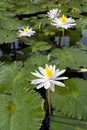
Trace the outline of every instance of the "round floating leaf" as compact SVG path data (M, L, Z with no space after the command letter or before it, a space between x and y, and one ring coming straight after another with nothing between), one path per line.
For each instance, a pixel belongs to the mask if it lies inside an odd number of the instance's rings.
M29 89L29 88L33 89L34 87L35 86L31 85L31 80L33 76L32 76L31 72L33 72L37 66L44 65L47 63L47 57L39 54L34 56L33 56L26 61L24 65L23 64L22 62L15 62L11 64L5 64L0 66L0 93L2 93L12 90L13 88L21 86L22 88L26 88Z
M84 2L80 1L83 3L80 4L84 5L82 7L82 12L85 12L86 15L87 11L87 7L86 9L87 5L87 1L85 0L82 1Z
M85 19L80 19L77 23L77 27L79 28L86 29L87 27L87 21L86 23L87 19L87 18L83 18Z
M78 42L76 43L78 47L79 48L84 51L87 51L87 46L85 45L81 42Z
M19 77L21 76L20 71L22 67L22 62L14 62L13 64L1 65L0 68L0 92L3 92L11 88L13 88L11 87L15 84L14 83L16 84Z
M59 112L59 113L63 115L68 115L66 116L78 119L82 119L86 120L87 118L87 99L86 101L87 97L87 81L82 79L75 78L75 79L74 78L70 79L69 79L65 81L65 83L66 87L58 87L57 85L55 93L52 93L52 102L53 106L57 112L58 110Z
M27 60L26 65L37 66L42 66L48 62L48 59L46 55L38 54L32 56L28 59Z
M28 61L26 65L26 62L24 67L23 68L23 63L21 62L15 62L11 64L1 65L0 70L0 93L1 93L5 92L4 93L13 89L13 88L21 86L21 88L32 89L34 88L32 84L31 86L31 82L32 76L31 72L34 71L34 66L30 65L32 66L30 66Z
M24 68L22 70L22 76L21 80L23 78L25 84L25 81L27 85L28 83L27 87L32 89L36 87L36 85L31 85L31 80L34 79L34 76L30 73L33 72L38 69L39 65L40 66L44 67L46 63L47 65L48 61L48 60L46 56L40 54L36 54L36 55L31 56L33 57L28 58L24 65Z
M48 44L48 42L43 41L37 42L39 41L35 42L36 43L32 45L32 50L45 51L50 49L51 47L52 46Z
M83 51L79 50L81 49L70 47L72 48L65 47L62 49L54 49L51 54L51 55L53 58L52 64L53 63L57 65L59 65L60 68L69 67L73 69L79 69L77 68L84 66L82 67L87 67L87 53Z
M59 115L61 114L59 114L55 112L54 112L51 118L50 129L51 130L58 130L56 129L63 130L86 130L87 129L87 125L86 121L81 121L74 119L74 120L71 118L64 117Z
M15 31L8 31L3 29L3 30L0 31L0 44L6 43L10 43L15 42L18 40L17 37L17 35Z
M26 89L22 89L20 85L19 89L17 86L14 91L12 91L11 95L8 95L4 94L0 95L0 129L3 130L16 130L14 129L19 130L39 130L40 126L41 128L42 118L41 102L41 98L38 93L36 93L32 91L27 92Z

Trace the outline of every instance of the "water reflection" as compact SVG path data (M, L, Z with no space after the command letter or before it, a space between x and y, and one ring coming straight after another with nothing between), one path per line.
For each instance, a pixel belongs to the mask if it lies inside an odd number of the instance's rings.
M0 50L0 58L3 54L3 53L1 49Z
M14 42L16 43L11 44L11 48L10 46L11 52L8 54L12 57L14 57L15 56L16 58L16 54L24 55L22 54L24 54L21 47L20 48L19 41Z
M87 29L83 30L82 31L82 35L81 42L86 45L87 45Z
M54 43L57 44L55 45L59 47L66 46L70 46L72 44L70 42L72 41L72 37L71 37L67 35L68 36L64 36L64 44L62 46L62 43L63 37L57 36L54 37ZM82 43L87 46L87 29L82 30L82 34L81 32L82 35L80 41ZM78 33L78 35L79 35L79 34ZM75 41L74 42L75 44Z
M62 47L63 45L62 46L63 42L62 44L63 38L64 37L60 37L56 36L54 37L54 41L56 45L57 46ZM65 36L64 39L64 46L69 46L70 44L70 37L69 36Z
M22 50L26 47L29 47L21 41L17 41L14 43L10 44L6 44L0 45L0 57L2 58L4 55L12 57L12 58L15 57L14 59L15 61L16 57L20 55L20 56L24 56L25 54L24 50ZM70 43L72 43L72 39L71 35L69 36L70 33L69 33L64 37L64 44L62 43L63 39L63 37L59 36L61 35L57 36L57 34L52 40L54 44L55 47L59 47L66 46L68 47L71 46L75 45ZM82 34L81 39L80 37L80 42L87 46L87 29L82 30L82 33L78 34L78 35ZM75 40L77 37L77 36L72 38L74 39L73 43L76 43ZM44 51L40 53L44 54L43 55L47 54L46 51ZM74 33L73 31L72 33Z
M87 72L82 74L84 75L83 76L86 81L87 77Z

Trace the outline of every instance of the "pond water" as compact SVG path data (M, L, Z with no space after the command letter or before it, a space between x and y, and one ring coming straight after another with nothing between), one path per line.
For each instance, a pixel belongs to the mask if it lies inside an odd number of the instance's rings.
M2 58L5 53L7 56L13 57L13 60L16 54L23 55L24 55L23 49L28 47L26 46L28 45L26 45L23 43L19 41L17 41L15 42L10 45L8 44L0 45L0 57ZM84 45L87 46L87 29L84 30L83 29L81 35L80 33L81 37L79 41ZM61 48L62 46L62 41L63 37L54 36L53 40L54 38L53 42L55 43L52 43L56 45L56 46ZM68 46L66 47L72 46L70 42L70 37L69 36L65 36L64 39L64 46Z
M87 100L86 102L87 96L87 62L87 8L85 8L87 5L87 0L73 0L75 1L68 0L64 1L64 0L30 0L18 1L9 0L1 1L0 3L0 63L0 94L1 98L0 107L0 115L1 119L6 118L0 125L1 130L6 129L8 125L10 129L11 125L5 123L7 120L18 123L14 120L18 115L18 119L20 116L21 123L17 124L19 129L15 130L22 130L21 124L25 122L23 126L23 130L34 130L30 127L33 123L37 123L35 127L39 130L57 130L59 127L59 130L87 130ZM52 105L51 107L52 113L51 117L49 114L48 109L47 91L43 88L37 90L35 85L34 87L30 82L33 78L30 73L38 69L39 66L43 66L46 64L50 64L54 65L61 70L66 69L64 76L68 76L68 80L63 82L67 86L64 88L56 86L56 90L52 95ZM63 38L61 29L52 26L51 21L47 16L47 12L51 9L56 8L61 9L61 13L65 14L66 18L71 17L76 20L76 27L65 30ZM18 31L24 27L32 27L32 29L36 32L33 36L29 37L18 37ZM40 109L40 113L40 114L45 112L45 118L41 118L37 109ZM41 100L47 101L44 104L39 104L39 100L41 102ZM16 112L19 114L12 118ZM35 95L29 90L34 90ZM45 110L41 111L41 105ZM35 122L28 125L30 121ZM19 109L16 109L16 105L18 105ZM39 117L41 122L37 122ZM30 102L34 100L36 102ZM7 110L2 113L3 110ZM12 126L13 127L15 123L13 123ZM4 124L3 127L2 129L2 124ZM31 111L33 107L33 112ZM36 112L34 116L34 111ZM29 111L31 113L28 115ZM25 92L26 89L27 95Z
M82 35L81 42L86 45L87 45L87 29L86 29L82 31Z

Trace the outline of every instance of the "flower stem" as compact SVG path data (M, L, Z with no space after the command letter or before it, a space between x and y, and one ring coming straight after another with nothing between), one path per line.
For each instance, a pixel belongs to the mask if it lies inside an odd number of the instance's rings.
M48 103L49 115L51 115L51 91L49 87L48 89Z
M64 27L62 30L62 47L64 44Z

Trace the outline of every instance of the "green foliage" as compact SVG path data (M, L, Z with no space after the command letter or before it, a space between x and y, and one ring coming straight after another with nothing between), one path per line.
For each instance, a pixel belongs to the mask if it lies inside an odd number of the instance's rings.
M64 88L60 87L56 87L56 89L55 93L52 93L52 102L54 109L55 107L55 111L56 111L62 115L64 115L68 117L68 118L70 117L74 119L85 120L87 120L87 100L86 102L87 91L86 84L87 86L87 81L85 81L81 79L75 78L71 78L73 79L69 79L65 81L65 83L66 87Z
M81 14L82 11L86 12L86 9L84 8L87 3L85 0L78 2L78 0L74 0L72 1L68 0L64 1L63 0L55 1L56 0L49 1L37 0L33 1L29 0L19 1L19 2L16 0L15 1L11 0L5 0L5 3L4 1L0 1L0 34L0 44L7 43L11 43L17 41L18 38L17 33L18 29L22 28L24 26L33 26L35 30L38 30L41 23L44 31L46 31L47 25L47 24L51 24L50 23L46 15L46 12L51 9L56 8L61 9L63 14L70 16L72 16L76 18L80 18L77 22L78 24L76 25L80 27L80 28L85 26L86 28L86 24L84 24L85 21L82 20L83 18ZM78 23L80 20L80 24ZM82 26L79 25L81 24ZM43 30L42 33L43 35ZM84 6L81 6L82 5Z
M87 21L86 23L87 19L87 18L83 18L85 19L81 19L77 22L77 26L78 28L81 27L83 29L87 28Z
M42 124L43 115L41 108L41 103L42 99L39 93L38 94L35 90L36 85L31 85L31 80L34 78L31 73L40 66L44 67L46 63L47 64L54 64L58 67L63 69L67 68L76 69L78 70L80 67L87 68L87 47L80 43L81 36L82 30L87 28L87 18L84 16L87 12L87 0L72 0L22 0L24 1L18 0L1 0L0 3L0 43L5 45L17 42L18 41L23 43L27 46L22 50L22 55L16 53L17 49L15 49L15 56L16 61L12 63L12 58L8 55L12 49L7 50L0 59L1 60L6 62L4 63L0 63L0 130L39 130ZM53 113L51 117L50 126L50 130L87 130L87 100L86 102L87 95L87 90L86 88L87 84L87 80L76 78L66 80L65 83L66 87L64 88L56 86L56 92L52 94L52 101ZM76 19L76 28L67 30L65 32L65 36L68 36L70 39L70 46L73 47L68 47L56 48L54 41L55 33L60 39L60 30L56 30L54 26L51 26L51 22L47 15L47 11L55 8L61 9L61 13L68 17L72 17ZM35 35L30 38L24 37L18 38L18 30L30 25L36 32ZM4 53L3 50L2 48L2 53ZM8 61L11 63L7 63Z
M1 65L0 68L0 91L1 93L6 91L10 89L14 86L14 83L15 85L18 79L16 78L18 78L22 75L20 75L20 71L22 66L22 64L20 61L19 63L13 62L15 63L8 65L10 64L6 65Z
M21 62L14 62L14 63L6 65L1 65L0 70L0 118L0 126L1 130L9 129L10 130L15 130L13 129L20 130L31 130L36 129L38 130L41 126L42 121L41 123L43 116L42 118L41 102L41 98L39 94L39 93L34 92L33 89L34 88L30 83L30 77L28 77L30 74L32 69L30 68L24 67L23 69L23 63ZM34 122L34 127L33 125ZM26 70L28 69L28 71Z
M53 50L51 54L51 55L54 59L52 62L57 65L59 65L60 68L64 68L69 67L73 69L78 69L80 67L87 67L87 63L86 65L87 61L87 53L83 51L81 51L81 50L77 48L71 47L70 48L64 47L62 51L62 49L58 49L58 48Z
M3 130L7 130L5 129L12 130L31 130L35 129L37 130L41 127L42 115L41 104L40 106L41 102L41 97L36 93L32 91L27 92L26 89L22 89L20 85L19 88L17 87L13 89L15 90L11 92L11 95L4 94L0 94L0 129Z
M63 130L67 129L68 130L86 130L87 128L87 104L86 100L87 92L86 84L87 86L87 81L82 80L84 79L73 78L68 80L67 80L64 82L66 86L64 87L66 88L58 87L57 85L55 93L52 93L52 103L54 110L51 118L50 129L50 130L54 130L58 129Z
M33 46L31 47L33 52L41 51L45 51L50 49L51 47L52 46L47 43L49 42L43 41L33 41L35 42L31 45Z
M39 54L35 54L35 55L31 57L28 59L27 58L26 66L33 66L31 67L38 66L36 67L41 66L42 66L46 64L48 61L48 60L47 56L46 56Z
M78 48L79 48L84 51L86 51L87 50L87 46L86 46L82 43L80 42L75 43L77 44Z
M30 82L32 78L31 72L35 70L36 67L44 65L48 62L48 58L45 56L38 54L36 56L35 54L32 58L31 56L23 65L23 62L14 62L11 64L1 65L0 68L0 93L6 92L11 90L15 87L17 87L21 86L22 88L24 87L33 89L34 87L34 86L30 84Z
M86 121L83 121L69 118L62 116L61 115L57 113L53 113L53 115L51 119L51 125L50 130L58 130L56 129L62 130L66 130L64 129L71 130L86 130L87 128L87 126Z
M24 66L26 67L23 67L23 63L21 62L14 62L11 64L1 65L0 70L0 93L2 93L12 90L13 88L21 86L21 88L26 88L30 89L29 88L33 89L34 88L32 84L32 86L30 85L30 81L32 77L31 72L35 70L34 69L35 62L32 61L32 63L31 60L30 60L25 64L28 64ZM36 60L35 58L34 60ZM38 61L37 62L38 64ZM31 67L30 65L31 64Z

